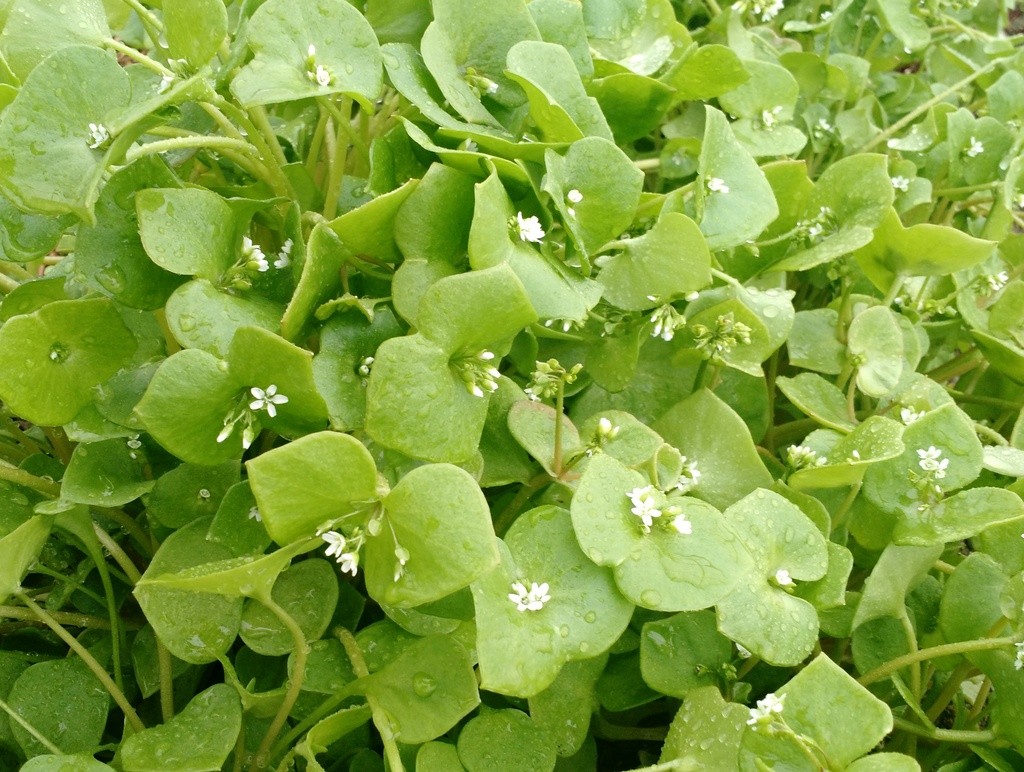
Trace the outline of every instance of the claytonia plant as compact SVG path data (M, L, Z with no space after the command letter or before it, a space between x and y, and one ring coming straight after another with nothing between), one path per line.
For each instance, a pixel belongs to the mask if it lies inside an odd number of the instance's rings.
M769 693L764 698L757 700L756 707L750 709L746 724L758 731L771 731L773 724L781 718L784 708L785 695L778 696L774 693Z
M675 309L671 304L663 304L651 314L649 320L652 325L651 336L658 337L667 342L674 338L676 330L686 326L686 317Z
M254 411L266 411L271 418L277 417L277 405L287 404L290 399L286 396L277 392L277 385L271 384L265 389L257 387L250 388L250 393L253 399L249 404L249 408Z
M512 592L507 595L508 599L515 604L518 611L523 612L533 612L541 610L547 602L551 600L548 583L540 583L532 582L528 589L524 582L516 581L511 586Z
M91 149L98 149L105 145L110 139L110 134L107 128L103 124L89 123L88 128L88 147Z
M516 214L515 218L509 225L513 228L515 234L521 241L533 243L541 243L546 235L544 230L537 216L524 217L521 211Z
M452 365L467 390L471 394L476 397L482 397L497 390L498 386L497 381L501 374L493 364L496 358L494 352L483 350L471 356L466 356L453 360ZM360 367L366 367L369 375L369 367L373 363L365 364Z

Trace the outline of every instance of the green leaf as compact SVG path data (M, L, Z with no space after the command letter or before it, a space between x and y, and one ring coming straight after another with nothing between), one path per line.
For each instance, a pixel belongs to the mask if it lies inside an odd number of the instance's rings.
M307 769L312 771L323 770L315 760L316 754L326 752L328 747L368 722L372 716L372 712L368 705L359 705L343 709L317 722L295 746L296 753L308 761Z
M585 255L593 254L628 229L632 222L639 204L644 175L612 141L598 137L588 137L571 144L564 156L549 149L545 154L546 178L542 187L552 198L552 202L561 215L563 224L574 243ZM567 196L574 189L583 197L577 202L571 202Z
M273 330L278 330L282 313L280 306L257 295L241 297L221 291L205 279L196 279L181 286L170 296L165 309L168 325L174 336L184 347L201 349L222 358L227 357L232 339L238 329L249 326Z
M910 0L878 0L877 7L880 14L880 19L888 30L892 32L902 44L908 53L925 48L930 41L931 37L927 22L913 13Z
M75 45L55 52L31 72L15 99L6 109L0 122L0 190L22 209L56 215L71 213L84 220L91 220L108 151L101 146L92 149L90 124L105 126L129 101L130 89L128 77L112 56L96 48Z
M93 402L92 389L116 373L135 352L137 344L113 304L103 298L50 302L33 313L12 318L0 328L0 396L7 407L24 419L47 427L71 422L81 409Z
M95 205L95 224L82 224L77 231L74 258L74 275L82 283L132 308L155 309L163 306L169 295L183 281L154 263L146 252L140 238L135 196L149 188L166 188L175 184L175 178L162 160L152 157L145 157L113 173L103 189Z
M744 64L733 50L724 45L711 44L700 46L681 59L679 64L673 67L664 79L675 87L674 101L689 101L713 99L734 90L749 80L750 74Z
M583 449L579 434L574 424L565 415L557 416L553 408L545 404L523 399L513 404L508 413L508 429L521 447L537 460L552 477L558 477L562 470L556 471L553 466L555 446L554 437L556 420L561 423L561 437L562 453L561 457L564 462Z
M107 691L88 667L81 659L75 657L41 662L27 668L14 684L7 699L10 708L28 724L66 753L88 752L93 750L100 742L106 723L110 698ZM49 748L44 746L18 722L12 720L11 729L23 753L31 757L47 752Z
M845 347L838 339L837 335L839 315L836 310L827 308L796 311L793 328L786 344L790 363L797 367L833 375L839 374L845 361Z
M191 664L203 664L214 661L227 652L238 634L242 611L242 599L180 589L147 580L213 562L231 558L231 552L225 547L205 538L208 522L199 520L174 532L163 542L133 593L161 643L175 656Z
M780 213L771 187L764 174L750 155L737 141L724 115L709 105L706 109L705 131L698 164L700 179L698 194L699 223L710 248L714 250L737 246L758 236ZM705 189L708 181L715 178L723 180L729 192L710 192Z
M770 487L772 480L756 451L748 428L736 413L709 390L701 389L672 408L653 424L652 428L690 460L696 461L701 472L700 483L693 493L718 508L727 507L757 488Z
M685 27L677 21L674 10L668 0L653 0L645 3L627 4L621 8L616 8L614 4L597 3L593 8L584 8L584 15L592 45L603 59L608 59L642 75L653 75L667 62L676 49L687 46L690 42L690 37Z
M246 464L250 482L265 528L277 544L286 545L309 536L319 527L352 511L354 503L368 501L376 497L376 469L372 456L360 442L349 435L330 432L320 432L302 438L257 456Z
M676 212L669 212L661 217L652 229L637 238L622 241L622 251L597 260L601 270L598 280L604 288L603 296L609 302L625 310L638 311L649 309L653 304L652 297L664 300L682 296L704 288L711 283L710 264L711 259L707 244L696 223L684 215Z
M501 709L482 714L471 720L463 729L458 738L458 748L459 758L468 772L485 772L498 769L508 772L549 772L554 769L556 760L554 748L546 734L523 712L510 709Z
M241 396L241 386L229 375L226 363L203 351L192 349L178 352L165 360L156 372L135 411L146 429L163 447L183 460L194 464L217 465L241 454L241 442L237 431L220 443L216 441L227 418Z
M399 262L401 258L395 239L395 222L397 213L419 184L417 180L409 180L395 190L383 194L340 216L326 225L334 231L351 254L391 263Z
M179 528L199 518L207 518L214 515L228 489L239 481L239 463L233 460L216 466L200 466L189 464L181 464L160 477L147 500L148 514L160 524L173 528Z
M881 397L891 393L898 385L903 368L903 334L892 311L883 306L873 306L858 313L851 321L848 332L848 357L855 363L857 384L859 390L870 396Z
M472 661L463 647L453 638L446 636L430 636L417 641L379 671L360 680L361 687L387 716L393 737L401 743L418 744L435 739L449 730L478 705L480 700Z
M100 47L111 34L102 2L98 0L83 0L67 7L27 0L5 3L3 31L0 35L0 50L14 74L23 81L39 63L54 51L76 45Z
M646 478L607 455L594 456L584 473L572 502L572 519L577 538L585 554L597 564L615 567L615 583L629 600L644 607L664 611L696 610L709 607L726 595L749 568L749 559L737 545L728 525L717 510L698 499L674 496L657 503L662 513L647 533L643 531L641 519L632 511L631 492L647 485ZM678 516L690 521L691 533L679 532L671 521Z
M255 56L235 77L231 84L232 93L247 107L339 94L356 99L364 109L372 111L372 104L381 91L383 70L379 46L373 31L366 19L352 6L343 0L268 0L254 13L246 28L246 39ZM330 77L329 85L319 85L315 77L317 66L325 67ZM315 56L311 58L308 52L311 45L315 47Z
M143 465L137 454L130 450L123 439L118 438L92 443L80 443L74 450L61 484L61 497L69 502L105 507L119 507L137 498L152 489L155 482L145 479Z
M923 223L904 228L895 210L890 210L871 242L855 252L855 257L862 270L877 288L886 292L897 276L943 276L980 264L992 254L995 247L994 242L976 238L951 226Z
M407 259L424 258L428 260L440 260L454 264L465 254L473 215L474 181L468 175L439 163L434 163L429 168L414 191L409 196L395 215L394 226L394 240Z
M437 601L470 584L496 565L499 558L487 502L474 479L461 468L445 464L434 464L416 468L400 480L383 501L388 527L367 539L366 554L367 589L371 596L391 606L409 607ZM407 562L401 570L395 552L399 545L407 551Z
M596 707L595 685L607 662L607 657L597 656L592 658L566 663L549 687L529 699L530 717L549 737L560 757L571 757L579 751L587 737L592 715Z
M1024 501L1015 493L1006 489L985 487L964 490L925 509L906 508L893 530L893 542L899 544L924 545L958 541L975 535L988 527L1024 518Z
M991 629L1004 618L1000 601L1007 588L1008 581L1000 565L985 553L975 552L966 557L949 577L944 588L938 618L938 622L944 638L951 642L972 640L987 637Z
M61 235L70 225L73 220L68 216L43 216L22 212L5 196L0 195L0 259L15 262L27 262L48 255L56 246ZM76 249L76 263L78 259L78 249Z
M197 69L206 64L214 57L228 33L228 16L223 0L163 0L163 23L170 57L184 59L192 68Z
M780 696L785 695L784 719L795 732L811 739L825 754L828 760L839 768L843 768L878 744L893 728L892 715L888 706L856 681L823 653L813 660L776 693Z
M307 642L318 641L326 631L338 601L338 585L332 565L323 559L309 559L296 563L279 575L273 585L271 597L297 624ZM256 653L268 656L280 656L291 652L295 644L292 634L280 619L256 598L246 600L241 619L240 636L243 642Z
M688 761L697 768L716 769L738 769L740 741L747 729L746 721L750 718L749 710L741 705L724 700L717 686L705 686L691 692L673 720L661 752L662 763L677 759L681 760L683 769Z
M780 391L797 407L803 412L825 426L844 432L852 430L856 424L848 415L845 396L834 384L813 373L800 373L792 378L782 376L776 379L776 383Z
M68 755L57 755L47 754L35 756L20 767L20 771L37 772L105 772L114 768L95 760L87 751L80 754Z
M537 319L525 290L512 268L503 263L490 268L441 278L425 291L418 309L417 324L422 335L450 353L473 354L511 338Z
M366 409L366 431L376 442L411 456L431 461L456 463L467 460L477 449L487 412L487 398L472 395L451 365L450 355L420 334L386 340L379 346L368 383Z
M235 262L240 245L237 230L239 226L232 209L222 197L204 188L148 188L138 192L135 197L139 231L145 250L154 263L172 273L189 276L193 275L216 282L228 267Z
M716 686L724 666L730 663L733 657L733 644L717 630L715 614L710 611L682 612L664 619L646 623L641 631L640 650L640 663L644 681L654 690L677 698L688 698L693 691L705 686Z
M50 534L52 518L46 515L37 515L24 522L0 538L0 602L4 603L15 593L21 590L21 581L28 570L37 560Z
M548 688L566 662L593 657L609 648L625 629L634 607L617 591L610 571L589 561L578 544L567 511L553 506L543 506L522 514L511 527L501 548L502 564L472 586L477 615L477 646L483 688L505 694L530 698ZM518 581L529 590L533 584L547 584L551 598L540 610L518 610L518 604L509 597Z
M734 591L717 604L718 622L720 631L766 661L778 665L796 665L811 652L818 635L818 618L814 607L802 599L790 595L776 581L778 570L786 570L794 582L815 581L825 576L828 566L828 554L825 539L810 520L794 505L772 491L757 490L726 510L725 519L753 560L753 569L739 580Z
M242 712L238 696L229 685L217 684L195 696L182 711L162 725L145 730L126 739L120 750L124 772L157 772L171 767L182 772L214 772L220 769L235 746L237 737L241 728Z

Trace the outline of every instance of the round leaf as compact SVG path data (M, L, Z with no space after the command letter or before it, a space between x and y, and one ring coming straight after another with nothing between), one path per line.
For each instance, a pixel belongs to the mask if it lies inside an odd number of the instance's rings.
M302 631L306 641L317 641L322 637L330 622L338 600L338 586L332 565L323 559L309 559L297 563L277 577L271 593L272 599L290 615ZM251 650L266 656L280 656L291 652L295 643L290 631L277 616L256 598L246 601L241 618L240 637Z

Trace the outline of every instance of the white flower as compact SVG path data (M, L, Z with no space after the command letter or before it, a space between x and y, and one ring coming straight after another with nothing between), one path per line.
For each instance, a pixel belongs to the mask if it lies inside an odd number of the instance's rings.
M774 573L774 579L776 584L781 587L790 587L795 585L795 583L787 569L781 568Z
M287 396L277 393L277 386L271 383L266 390L256 387L250 388L250 393L253 399L249 404L249 408L254 411L265 410L271 418L275 417L277 413L276 406L287 403L289 399Z
M905 425L909 425L916 421L925 415L925 411L916 412L913 408L907 407L902 407L900 411L900 417Z
M164 74L157 88L157 94L164 94L169 90L176 77L172 74Z
M1009 280L1009 274L1005 271L1001 271L994 275L985 275L984 280L990 292L994 293L999 291L1005 287Z
M773 693L769 693L762 699L757 701L756 707L750 709L750 716L747 721L747 725L754 726L770 723L774 714L781 714L783 711L785 695L778 697Z
M662 516L662 510L658 508L653 485L635 488L626 494L632 503L631 512L641 519L643 533L649 533L654 519Z
M620 428L612 423L607 417L601 417L599 420L596 433L598 438L605 440L609 440L613 439L618 435Z
M692 522L683 514L678 514L672 521L672 527L679 533L685 535L691 535L693 531Z
M658 337L667 342L672 340L676 330L686 326L686 316L680 313L670 304L664 304L654 311L648 320L654 325L651 333L652 337Z
M280 251L274 263L274 267L280 269L288 267L291 263L290 256L294 245L293 240L289 238L283 243Z
M524 217L521 211L516 216L519 238L523 241L527 241L533 243L540 243L545 236L545 232L536 216Z
M717 177L713 177L707 180L706 187L709 192L716 192L726 194L730 192L730 189L723 179Z
M453 361L453 365L468 391L475 397L483 397L488 393L492 393L498 389L498 381L501 372L490 363L495 359L495 354L487 350L482 350L475 355L463 357Z
M367 356L361 360L359 367L357 369L358 374L364 378L369 376L375 359L373 356Z
M678 481L674 487L684 495L698 486L701 478L701 473L698 467L696 460L690 461L685 456L681 456L681 461L683 465L683 470Z
M254 520L258 523L262 523L262 518L261 514L259 510L256 506L250 508L248 515L248 519Z
M350 573L353 577L357 575L358 570L359 558L358 552L352 553L346 552L337 557L337 562L340 564L342 573Z
M320 536L328 545L325 551L326 557L338 556L339 560L345 550L347 543L345 536L339 532L335 531L329 531ZM252 510L250 510L250 518L252 515Z
M779 116L783 110L782 106L777 106L770 109L763 110L761 116L761 124L764 129L768 131L772 131L778 122Z
M568 191L566 195L567 200L572 204L576 204L580 203L583 199L583 195L579 190L574 188Z
M269 270L269 263L265 255L260 246L254 243L249 236L243 237L242 251L243 257L248 258L248 267L256 270L260 272L265 272Z
M903 192L908 192L910 181L906 176L898 175L891 178L892 187L897 190Z
M830 20L833 15L832 11L825 10L820 13L820 18L822 22L826 22Z
M322 64L317 64L314 70L307 73L308 78L321 87L327 87L332 84L334 77L330 70Z
M809 447L801 445L791 445L787 450L787 463L794 469L800 469L810 467L821 466L827 463L826 459L817 455L816 451Z
M110 135L108 129L102 124L88 123L89 135L89 142L88 147L91 149L97 149L110 140Z
M737 650L737 653L740 658L744 660L748 659L753 656L751 651L746 648L740 644L736 643L735 645Z
M1014 644L1016 650L1015 654L1014 669L1019 670L1024 669L1024 642L1018 642Z
M984 146L982 142L978 140L973 136L970 137L969 145L965 152L968 158L975 158L984 152Z
M517 610L521 612L541 610L546 603L551 600L548 583L539 583L533 582L528 590L524 583L516 581L512 585L512 593L508 594L509 600L516 604Z
M783 0L772 0L774 1L763 6L759 4L755 4L755 11L760 13L761 22L769 22L784 8L784 4Z
M930 476L936 480L944 478L949 464L949 460L942 458L942 451L934 446L931 446L927 449L918 449L917 452L919 459L918 466Z
M812 131L817 137L821 137L825 135L830 134L834 131L834 127L826 118L819 118L816 124Z

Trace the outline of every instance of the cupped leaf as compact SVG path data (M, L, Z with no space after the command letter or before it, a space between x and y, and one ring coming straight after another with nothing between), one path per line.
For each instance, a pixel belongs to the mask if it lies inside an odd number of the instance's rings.
M323 559L309 559L296 563L278 575L271 592L272 600L285 610L302 632L305 640L309 642L319 640L328 628L338 600L338 585L332 565ZM280 656L291 652L296 644L292 632L281 620L257 598L246 600L241 619L240 636L243 642L256 653L268 656Z
M750 716L749 710L742 705L724 700L717 686L704 686L690 693L673 720L661 752L661 762L668 762L677 759L684 765L689 762L698 768L715 769L739 769L739 744L747 728L746 722Z
M733 644L717 630L715 614L711 611L683 612L661 620L649 622L643 626L640 638L640 663L644 681L652 688L661 693L680 698L687 698L691 692L705 686L716 686L722 670L733 659Z
M61 497L71 502L98 506L117 507L132 501L152 489L155 483L145 478L143 465L137 454L128 447L124 439L117 438L93 443L80 443L74 450L61 484Z
M110 35L103 0L83 0L70 6L36 2L32 0L19 0L5 3L3 31L0 35L0 48L14 75L24 80L38 64L54 51L73 45L101 46Z
M247 25L246 40L256 56L235 77L231 85L232 92L246 107L340 94L353 98L369 111L381 90L383 70L379 46L371 25L353 6L343 0L269 0L258 8Z
M495 566L499 558L487 502L475 480L464 470L446 463L418 467L402 478L383 501L388 527L368 537L366 549L367 588L371 596L392 606L411 607L439 600L467 586ZM401 565L396 553L399 547L405 550L405 564Z
M222 358L227 358L231 342L237 330L243 327L259 327L269 330L278 330L282 316L282 310L279 305L258 295L240 296L222 291L205 279L195 279L179 287L168 299L165 309L168 326L175 338L183 347L201 349Z
M587 737L596 702L595 686L607 663L607 656L597 656L593 658L568 662L563 666L558 675L548 688L529 699L530 715L534 722L544 730L554 744L557 754L561 757L572 757L581 750Z
M228 16L223 0L166 0L163 4L163 18L165 34L167 38L169 55L174 58L184 59L191 67L197 69L211 60L216 54L228 31Z
M154 263L172 273L183 275L193 275L216 282L236 258L241 245L237 233L238 225L234 211L222 197L205 188L147 188L138 192L135 197L139 231L146 252Z
M797 407L807 415L825 426L844 432L852 430L856 422L849 416L845 396L834 384L815 374L804 372L791 378L783 376L776 379L776 384L781 392Z
M378 196L344 214L327 224L338 236L345 247L351 254L391 263L399 262L401 258L395 238L395 224L397 213L419 184L417 180L408 180L398 188Z
M544 506L522 514L510 529L501 547L502 563L472 586L477 613L477 645L483 687L493 691L523 697L535 696L553 682L565 662L592 657L607 649L623 633L634 607L617 590L609 569L595 565L580 549L567 511L553 506ZM528 589L546 583L550 599L538 609L523 608L511 596L517 594L516 582Z
M865 394L875 397L882 397L892 392L898 385L903 368L903 335L893 311L883 306L873 306L858 313L851 321L848 332L848 355L856 367L857 386Z
M69 422L93 400L92 390L127 364L138 344L111 301L97 298L48 303L31 314L17 316L7 321L0 330L0 395L7 407L24 419L46 426L60 425Z
M904 427L901 423L882 416L871 416L832 446L825 458L826 463L819 466L811 466L797 470L788 481L796 489L841 487L858 483L863 477L867 469L876 462L889 460L900 456L906 447L902 439Z
M355 503L368 501L376 497L376 469L372 456L360 442L349 435L331 432L312 434L262 454L246 463L250 482L265 528L278 544L285 545L311 535L320 526L353 511Z
M125 772L157 772L171 767L182 772L214 772L220 769L235 746L242 720L242 708L235 690L225 684L217 684L193 697L185 708L166 723L143 731L127 738L121 748L121 760Z
M15 99L4 112L0 125L0 190L22 209L56 215L69 213L90 221L104 171L107 151L100 141L108 131L106 124L128 103L130 95L129 78L112 55L92 47L75 45L55 51L30 73Z
M537 772L554 769L556 758L553 744L545 733L523 711L504 709L481 714L469 722L459 735L458 744L459 759L468 772L484 772L488 770L501 769L510 772Z
M554 469L555 442L554 438L556 421L561 422L561 459L566 460L583 450L579 434L574 424L565 415L556 415L556 411L548 405L524 399L517 402L509 409L507 422L509 431L523 449L539 462L555 478L562 472Z
M935 544L958 541L975 535L988 527L1022 519L1024 515L1024 502L1016 493L1005 489L984 487L964 490L933 505L905 509L894 529L892 538L895 544L918 545Z

